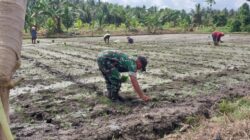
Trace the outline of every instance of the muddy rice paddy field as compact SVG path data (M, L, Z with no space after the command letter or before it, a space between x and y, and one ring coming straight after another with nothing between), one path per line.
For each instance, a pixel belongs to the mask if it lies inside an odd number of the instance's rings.
M15 77L23 77L26 79L20 85L11 91L11 128L17 139L22 140L88 140L99 139L104 140L109 139L142 140L153 140L162 138L180 128L182 123L186 117L199 114L208 118L212 116L217 104L223 99L229 99L249 95L250 91L250 35L227 35L221 39L225 42L219 47L214 47L208 34L172 34L170 35L138 36L133 37L136 43L132 45L127 45L125 36L117 37L111 37L111 45L105 45L101 37L90 38L92 37L63 39L39 39L40 43L35 45L30 44L30 40L24 40L22 54L22 65L15 75ZM125 104L113 103L104 96L106 91L104 79L98 70L96 62L96 57L98 52L109 49L118 49L132 56L138 54L148 56L149 64L145 73L138 73L139 82L146 95L151 96L151 101L145 103L137 98L129 81L123 84L120 93L126 100Z

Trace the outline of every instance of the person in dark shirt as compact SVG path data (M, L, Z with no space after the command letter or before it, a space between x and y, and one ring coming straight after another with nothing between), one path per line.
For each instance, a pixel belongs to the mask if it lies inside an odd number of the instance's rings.
M133 44L134 42L133 38L129 37L127 37L128 42L129 44Z
M37 30L35 26L32 26L31 31L31 35L32 39L31 37L32 41L32 44L36 44L37 34Z

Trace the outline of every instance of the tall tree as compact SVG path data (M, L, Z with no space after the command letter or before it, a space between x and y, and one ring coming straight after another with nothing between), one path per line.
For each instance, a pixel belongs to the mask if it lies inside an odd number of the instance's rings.
M74 15L73 17L74 13L72 12L72 8L70 7L65 7L64 12L62 19L62 22L65 27L66 27L67 31L68 31L69 28L73 26L74 22Z
M202 15L201 6L202 5L198 4L195 6L195 10L190 11L192 12L192 19L193 17L192 21L195 26L203 24L202 23Z
M55 32L58 33L64 32L62 30L61 23L62 25L62 18L65 14L65 9L71 6L74 6L72 5L71 5L69 1L65 0L43 0L43 2L47 2L46 6L41 9L40 9L39 13L42 14L46 15L51 18L52 18L56 25L56 27Z
M147 28L150 33L156 33L156 32L162 24L160 23L162 23L159 13L152 13L148 14L145 20L145 24Z
M122 6L115 5L111 8L110 13L110 17L111 23L116 24L114 25L118 26L123 22L125 21L125 11L124 11Z
M240 7L239 12L239 19L241 20L242 24L243 31L250 31L250 9L248 4L246 3L245 3Z
M105 21L107 18L107 13L109 13L109 10L106 3L101 5L97 8L97 9L95 18L98 24L100 30L104 29L103 28L103 24L104 26Z
M239 12L239 16L243 23L243 24L247 25L250 24L250 9L248 4L246 3L245 3L240 7Z
M46 9L44 8L48 5L47 4L46 0L37 0L39 1L33 0L28 0L26 11L25 20L26 18L25 23L25 29L26 31L31 28L32 25L36 25L38 28L42 26L45 22L47 18L42 12L42 9Z

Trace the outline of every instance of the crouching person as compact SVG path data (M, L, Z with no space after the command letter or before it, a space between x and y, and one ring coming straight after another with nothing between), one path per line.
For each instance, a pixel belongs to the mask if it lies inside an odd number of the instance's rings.
M119 101L123 102L124 100L120 95L119 97L119 92L121 85L122 81L120 75L120 73L125 72L129 72L129 76L131 80L131 82L135 90L139 97L145 101L148 101L150 98L144 94L140 87L136 76L137 70L146 71L147 61L146 57L140 56L136 57L138 58L132 59L134 58L130 58L125 54L119 51L112 50L108 50L102 52L98 54L97 62L100 70L102 72L103 76L105 79L108 92L108 98L109 98L113 101Z
M127 37L128 42L129 44L133 44L134 42L133 38L129 37Z
M215 46L219 46L219 42L222 43L224 42L222 40L221 42L221 37L225 36L224 35L224 33L222 32L213 32L212 35L213 41Z
M111 35L108 33L104 35L104 42L107 44L109 44L109 40Z

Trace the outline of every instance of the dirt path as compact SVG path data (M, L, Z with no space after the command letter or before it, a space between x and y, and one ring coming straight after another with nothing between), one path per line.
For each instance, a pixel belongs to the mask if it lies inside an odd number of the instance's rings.
M250 65L250 35L227 35L223 38L224 44L218 48L211 45L211 39L209 35L183 34L174 34L172 35L140 36L133 37L136 43L133 46L126 43L126 37L112 37L111 45L104 45L102 38L85 38L55 39L55 44L49 39L40 40L40 44L32 45L25 40L22 55L22 66L14 77L25 77L26 80L18 87L11 91L11 103L12 107L11 120L12 121L11 128L19 140L49 139L51 140L96 139L158 139L175 130L186 117L195 114L201 114L208 117L218 102L223 98L234 98L239 96L243 96L250 93ZM95 61L97 53L106 49L119 49L131 55L140 54L146 55L149 59L149 65L145 74L138 74L139 81L145 93L151 97L152 101L145 103L137 99L130 83L124 83L121 90L121 95L128 99L124 104L112 103L106 97L101 96L105 91L105 84L103 79L99 72Z

